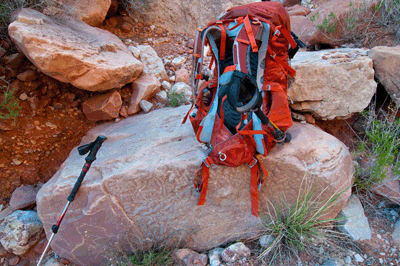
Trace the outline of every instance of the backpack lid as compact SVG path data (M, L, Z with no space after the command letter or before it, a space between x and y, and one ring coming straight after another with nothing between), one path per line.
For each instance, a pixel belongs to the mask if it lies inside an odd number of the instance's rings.
M277 2L258 2L240 6L234 7L225 12L219 19L220 20L230 19L234 19L238 17L245 17L246 15L250 15L261 20L267 20L276 26L281 25L290 32L291 30L290 17L287 11L281 3Z

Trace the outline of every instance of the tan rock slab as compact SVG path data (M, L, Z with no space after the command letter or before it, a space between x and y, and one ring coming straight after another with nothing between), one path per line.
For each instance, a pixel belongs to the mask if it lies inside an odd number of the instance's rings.
M121 87L137 78L142 71L144 65L137 60L117 36L100 29L91 27L79 20L68 17L59 18L57 21L34 10L24 8L16 15L14 20L8 28L10 37L18 47L40 71L62 82L69 83L81 89L92 91L103 91Z
M374 80L374 72L371 59L367 55L368 50L364 49L346 49L341 49L325 50L313 52L298 52L292 61L292 66L297 72L295 77L288 90L288 94L292 100L291 108L300 112L309 112L317 119L330 120L336 118L344 118L354 113L363 111L368 105L377 88L377 84Z

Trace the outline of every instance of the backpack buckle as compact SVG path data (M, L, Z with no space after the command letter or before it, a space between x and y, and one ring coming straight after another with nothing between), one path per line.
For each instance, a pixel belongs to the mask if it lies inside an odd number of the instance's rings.
M204 165L208 168L210 167L212 163L211 162L210 160L209 162L208 156L207 158L203 160Z
M257 164L258 160L254 158L252 158L252 159L249 163L245 163L251 168L252 168Z

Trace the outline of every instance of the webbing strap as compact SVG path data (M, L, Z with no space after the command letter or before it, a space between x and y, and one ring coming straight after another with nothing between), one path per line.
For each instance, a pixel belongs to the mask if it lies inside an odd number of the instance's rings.
M190 108L189 109L189 110L185 116L182 122L183 125L185 122L186 122L190 112L192 109L194 105L194 102L192 102L192 104Z
M232 30L236 28L242 24L243 22L243 17L239 17L234 21L236 21L236 25L232 26L234 27L228 28L227 28L228 30Z
M238 134L243 135L247 135L264 134L269 134L266 131L262 130L239 130L241 124L244 119L244 114L242 114L241 122L236 126L236 130Z
M196 133L196 138L198 142L203 143L205 143L201 141L200 138L201 133L203 129L203 127L204 126L200 125L197 132Z
M261 187L262 184L264 184L266 177L268 173L264 167L257 159L253 157L247 165L251 168L251 185L250 189L251 199L251 214L257 217L259 216L259 191ZM260 177L259 168L258 170L258 166L259 164L262 168L264 173L264 177L262 180Z
M276 30L272 39L273 42L277 41L275 40L280 36L281 32L285 38L290 44L292 48L294 48L298 45L297 44L292 37L290 32L281 25L276 27Z
M249 16L246 16L244 20L244 23L245 27L249 40L251 44L252 50L254 52L258 52L258 47L256 43L255 37L253 32L249 18Z
M266 131L262 130L243 130L241 131L237 131L237 133L239 133L241 135L249 135L264 134L269 134Z
M212 69L212 66L215 62L215 60L216 62L215 57L213 53L209 66L209 69Z
M226 73L227 72L236 70L237 66L235 65L231 65L229 66L228 66L225 68L223 73Z
M248 41L237 37L236 40L237 41L245 44L248 45L251 43Z
M224 60L225 56L226 44L226 40L227 36L226 31L223 25L218 25L221 30L221 34L220 51L220 60Z
M195 175L197 175L198 172L201 168L202 174L201 172L202 178L201 184L196 184L196 181L194 181L194 183L195 189L200 190L200 194L197 205L204 205L208 187L209 175L209 167L211 164L211 160L207 157L204 161L199 169L197 170Z
M259 191L261 186L265 181L268 173L264 167L257 159L253 157L247 164L251 170L251 184L250 188L251 200L251 214L257 217L259 216ZM196 190L200 192L200 193L197 205L204 205L206 197L208 187L209 175L209 168L212 163L208 156L203 162L199 169L196 170L195 176L197 176L201 169L201 176L202 178L201 183L196 183L196 178L194 181L194 186ZM258 165L262 167L264 174L264 178L261 180Z
M223 104L227 97L227 95L226 95L222 98L221 105L221 112L220 125L220 129L224 128L223 127L224 121L224 117Z
M287 63L280 59L281 58L276 57L276 53L274 52L270 46L267 47L269 48L267 48L270 55L282 68L286 75L288 73L293 77L294 77L296 73L296 70L295 70L288 65Z
M258 204L259 206L258 191L259 175L259 171L257 165L257 163L256 163L252 166L250 166L251 170L251 185L250 189L251 199L251 214L257 217L258 217L259 213L259 209Z

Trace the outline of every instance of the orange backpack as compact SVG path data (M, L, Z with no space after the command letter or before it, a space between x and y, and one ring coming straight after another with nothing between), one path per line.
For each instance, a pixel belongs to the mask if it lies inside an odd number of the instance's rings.
M288 13L280 3L274 2L258 2L230 9L220 16L218 21L210 23L207 27L199 30L196 36L193 57L192 83L193 93L193 103L183 122L189 117L198 141L207 144L209 148L209 154L195 174L194 185L199 196L198 205L204 205L208 184L210 165L215 164L236 167L246 163L251 169L251 213L258 217L258 193L268 173L255 157L256 152L267 155L277 142L288 142L291 138L284 133L293 123L287 97L287 75L295 76L295 72L289 65L289 48L294 49L297 45L291 35L290 21ZM211 75L206 75L207 70L203 70L204 49L207 45L211 51L211 59L208 70L213 68ZM263 178L259 173L259 164L262 168L264 173Z

